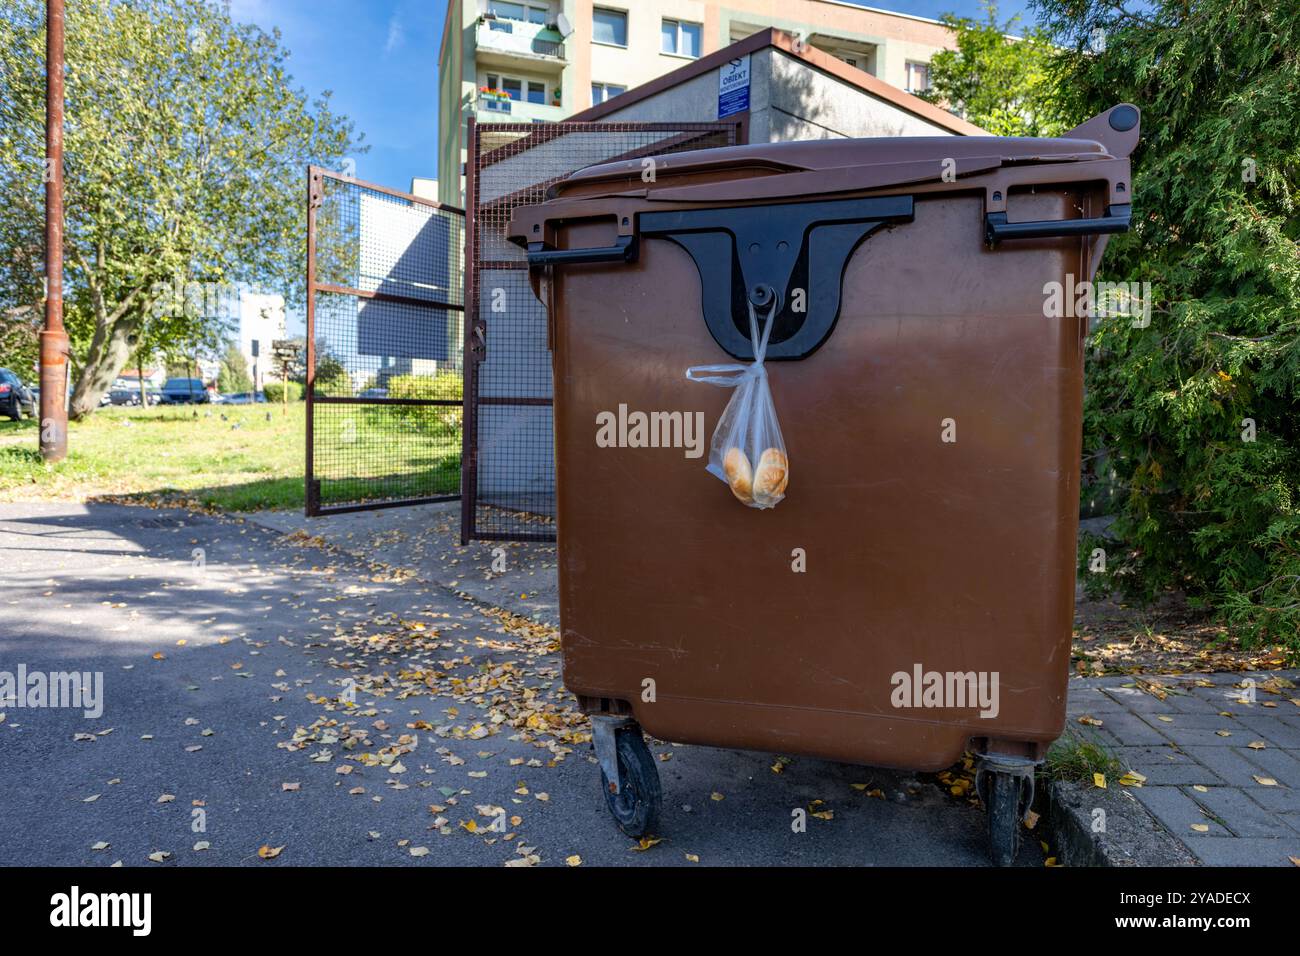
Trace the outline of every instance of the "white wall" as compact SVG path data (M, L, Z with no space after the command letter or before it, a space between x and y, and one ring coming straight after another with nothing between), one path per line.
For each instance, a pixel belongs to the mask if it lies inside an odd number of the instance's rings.
M243 292L240 297L238 346L246 361L256 389L261 389L267 380L276 380L278 376L273 368L272 341L286 337L285 328L284 298L279 295ZM258 343L259 357L254 358L252 344L255 339Z
M919 136L952 135L950 131L771 47L751 55L750 136L753 143L840 137ZM601 118L610 121L717 121L718 71L711 71Z

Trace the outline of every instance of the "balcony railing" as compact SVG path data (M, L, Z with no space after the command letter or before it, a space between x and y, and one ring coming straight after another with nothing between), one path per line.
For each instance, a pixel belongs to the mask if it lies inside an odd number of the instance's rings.
M478 97L478 107L480 110L508 115L512 112L512 107L513 101L508 98L501 98L481 93Z
M479 21L476 32L476 42L480 51L492 52L529 58L565 60L564 42L539 36L546 28L538 25L503 19Z
M553 102L541 103L497 98L480 93L474 100L476 111L481 122L495 119L501 121L522 122L556 122L562 120L565 115L563 108Z
M562 41L555 41L538 38L534 38L531 43L531 50L539 55L561 59L565 59L564 44Z

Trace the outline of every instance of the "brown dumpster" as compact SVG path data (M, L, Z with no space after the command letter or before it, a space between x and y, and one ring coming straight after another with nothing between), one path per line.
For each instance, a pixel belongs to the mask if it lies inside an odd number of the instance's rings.
M1130 154L1140 134L1137 108L1121 104L1057 139L964 137L833 140L733 147L588 167L554 186L547 202L516 210L509 236L528 249L534 287L548 307L553 354L560 598L565 683L591 717L607 802L624 831L637 837L656 825L661 785L640 729L670 741L814 756L850 763L935 771L975 751L995 862L1012 862L1037 763L1064 726L1074 596L1080 465L1082 380L1087 309L1069 308L1095 272L1108 235L1129 228ZM750 307L772 318L764 365L790 460L784 500L766 511L745 507L705 470L704 448L730 394L686 379L689 366L754 362Z

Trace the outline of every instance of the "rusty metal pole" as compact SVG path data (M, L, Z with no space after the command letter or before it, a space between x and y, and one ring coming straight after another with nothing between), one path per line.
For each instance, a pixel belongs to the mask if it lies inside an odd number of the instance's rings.
M69 341L63 322L63 242L64 220L63 197L64 55L64 0L47 0L47 72L45 197L46 229L45 234L46 276L45 326L40 335L40 452L46 462L59 462L67 456L67 404Z
M308 168L307 197L307 234L305 287L306 295L305 362L304 386L306 439L305 460L305 514L311 518L319 515L320 502L319 485L315 477L314 437L315 433L315 355L316 317L315 308L317 277L316 269L318 210L323 205L324 179L322 169L312 166ZM288 376L286 362L282 376L282 388L287 393Z

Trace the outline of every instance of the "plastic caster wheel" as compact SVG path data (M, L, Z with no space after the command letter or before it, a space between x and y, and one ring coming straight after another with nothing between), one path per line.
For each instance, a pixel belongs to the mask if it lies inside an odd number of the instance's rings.
M1022 824L1027 806L1028 786L1024 777L1013 774L993 771L982 771L977 777L977 790L985 806L987 819L991 862L997 867L1006 867L1014 864L1020 848L1022 833Z
M622 832L631 838L639 838L654 830L657 824L662 804L662 792L656 763L638 728L623 728L616 731L616 748L619 777L619 793L611 793L609 779L602 768L601 781L608 809Z

